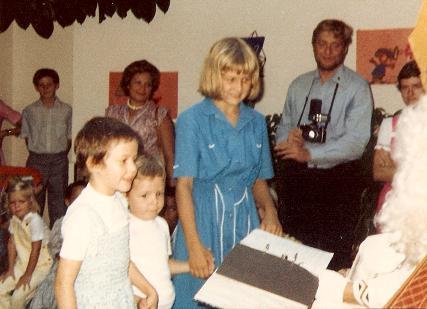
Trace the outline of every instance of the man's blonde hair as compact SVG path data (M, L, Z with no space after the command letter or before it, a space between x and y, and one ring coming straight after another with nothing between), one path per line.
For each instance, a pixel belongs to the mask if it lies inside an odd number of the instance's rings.
M241 73L249 75L251 82L251 89L247 99L252 100L256 98L259 94L261 86L260 83L260 73L259 60L250 46L240 38L231 37L222 39L216 42L211 48L208 55L205 60L200 79L199 87L198 91L205 96L214 99L221 99L221 82L222 78L221 74L231 70Z

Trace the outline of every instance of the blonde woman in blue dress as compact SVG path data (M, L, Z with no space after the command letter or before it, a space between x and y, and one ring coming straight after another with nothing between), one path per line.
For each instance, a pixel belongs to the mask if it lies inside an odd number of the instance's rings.
M174 258L178 260L189 260L191 274L181 274L174 277L176 295L175 308L187 308L196 307L197 303L192 300L194 295L201 286L204 278L208 277L237 243L254 229L258 227L275 234L282 234L282 229L277 217L277 213L266 182L273 174L266 125L264 116L241 102L246 99L253 99L258 96L260 89L259 62L254 52L243 40L236 38L225 38L215 43L206 58L200 80L199 91L206 98L179 115L177 123L176 153L174 169L174 176L178 178L176 195L179 215L179 223L175 234ZM260 224L257 207L263 210Z

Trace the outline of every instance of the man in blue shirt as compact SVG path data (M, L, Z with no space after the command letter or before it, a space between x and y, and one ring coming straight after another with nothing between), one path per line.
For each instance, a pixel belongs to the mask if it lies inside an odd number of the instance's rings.
M359 160L370 138L373 103L369 84L355 72L343 65L352 37L352 28L340 20L325 20L320 22L313 32L312 43L317 69L297 77L289 87L282 117L276 133L276 154L280 160L278 193L280 200L280 215L284 230L309 245L333 252L334 256L329 268L336 269L350 265L351 261L350 255L353 238L353 231L358 219L360 195L363 188L363 179L360 174Z

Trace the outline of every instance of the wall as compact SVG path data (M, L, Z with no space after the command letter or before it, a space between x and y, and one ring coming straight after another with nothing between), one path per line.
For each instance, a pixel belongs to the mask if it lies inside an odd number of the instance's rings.
M12 102L13 92L12 85L13 65L12 61L13 47L13 41L12 32L13 31L9 30L4 33L0 34L1 47L0 50L0 66L1 70L0 79L0 97L4 102L8 103ZM12 151L12 139L6 137L3 141L2 148L5 154L6 158L10 158ZM9 125L5 120L3 128Z
M179 87L178 92L179 112L200 99L197 89L199 73L203 60L213 42L225 36L247 36L255 30L266 37L264 49L267 59L265 70L265 92L262 101L255 107L265 114L281 111L288 86L292 79L315 66L310 43L312 30L322 18L341 18L357 29L405 28L414 26L422 0L390 0L386 1L370 0L324 0L320 1L304 0L295 1L285 0L257 0L209 1L181 0L172 2L166 16L159 10L150 25L134 18L130 11L125 19L115 16L99 24L97 18L87 19L83 25L77 24L65 30L57 25L53 36L48 41L38 37L32 30L24 31L16 27L13 37L13 96L19 109L33 100L35 94L31 87L31 77L35 69L41 66L52 66L58 69L62 79L59 95L63 99L73 103L73 133L74 137L84 123L94 115L102 115L108 103L108 75L110 71L122 70L131 61L145 58L157 65L161 71L179 71ZM393 112L401 106L401 100L395 87L390 85L373 86L376 106L382 106ZM346 63L351 68L355 69L355 43L350 48ZM9 40L8 34L0 34L0 45Z
M0 80L1 89L0 93L0 97L5 97L8 102L18 111L22 111L24 107L37 99L38 95L33 86L32 79L35 71L42 67L48 67L55 68L59 74L60 78L60 87L57 93L62 100L68 102L73 102L73 91L74 91L72 78L73 60L73 32L72 28L63 28L56 26L54 32L49 40L44 39L37 35L31 26L26 30L22 29L14 23L6 32L0 34L0 42L1 46L8 46L9 52L2 61L6 63L7 74L2 73ZM14 165L24 165L27 155L25 144L23 140L15 138L8 138L6 142L7 150L6 159L9 164ZM5 93L3 89L7 89Z
M291 80L301 73L315 67L310 42L312 30L321 19L331 17L338 17L348 22L355 29L372 29L412 27L415 23L421 0L402 1L398 0L383 1L369 0L346 1L326 0L319 1L303 0L296 1L268 0L201 1L181 0L172 2L168 14L157 13L154 20L148 25L134 18L131 13L123 20L116 16L99 25L96 19L87 22L81 27L76 25L74 35L74 97L77 105L75 109L75 131L94 114L102 114L108 100L108 71L121 70L132 60L147 58L164 71L179 71L179 110L181 111L201 98L196 92L200 68L207 51L214 41L225 36L246 36L256 29L259 35L266 35L266 40L264 48L267 58L265 69L265 94L263 100L257 105L257 109L264 113L281 112L287 88ZM383 106L392 112L400 107L400 100L397 90L392 86L374 86L373 91L377 106ZM355 43L350 48L346 63L350 68L355 68Z

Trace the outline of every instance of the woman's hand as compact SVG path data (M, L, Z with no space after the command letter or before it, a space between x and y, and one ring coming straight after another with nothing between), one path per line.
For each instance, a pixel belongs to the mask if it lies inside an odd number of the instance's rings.
M270 233L280 236L282 236L283 232L282 227L279 221L277 211L274 203L270 193L270 189L267 183L264 179L257 179L252 189L252 190L256 204L259 209L262 209L261 214L262 212L261 223L260 228Z
M28 275L24 273L20 278L17 283L15 288L16 290L23 286L24 290L27 288L29 289L30 287L30 283L32 276L33 275Z
M190 271L193 276L199 278L207 278L214 270L215 265L214 264L214 259L210 251L205 248L201 243L192 247L189 251L189 261Z
M281 236L283 235L283 231L277 215L277 212L272 212L266 211L261 222L260 228L266 231L275 235Z

